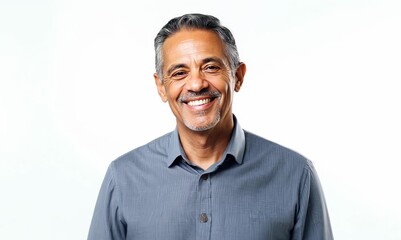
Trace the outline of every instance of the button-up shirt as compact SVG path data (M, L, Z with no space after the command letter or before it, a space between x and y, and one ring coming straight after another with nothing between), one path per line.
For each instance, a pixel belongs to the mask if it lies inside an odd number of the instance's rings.
M220 161L205 170L191 164L181 146L177 129L121 156L110 164L100 190L88 236L88 240L263 240L299 240L303 239L324 240L333 239L328 213L320 182L311 161L289 149L242 129L235 118L235 124L230 141Z

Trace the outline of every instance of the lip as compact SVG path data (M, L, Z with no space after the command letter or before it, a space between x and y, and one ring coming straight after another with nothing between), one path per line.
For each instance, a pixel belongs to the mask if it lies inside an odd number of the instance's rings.
M186 105L187 104L191 106L199 106L204 105L212 101L212 98L200 98L202 99L198 99L187 101Z
M188 108L195 110L203 110L209 107L215 102L216 98L217 97L208 97L206 98L202 98L190 99L183 102Z

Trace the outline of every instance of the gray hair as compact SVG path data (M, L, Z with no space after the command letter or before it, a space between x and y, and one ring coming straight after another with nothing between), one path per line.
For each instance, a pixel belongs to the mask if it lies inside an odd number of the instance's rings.
M229 62L232 73L236 71L235 70L238 66L240 62L238 51L236 45L235 40L230 30L224 26L220 25L220 20L214 16L201 14L185 14L185 15L171 19L159 32L154 40L155 56L155 65L156 71L162 82L163 76L162 70L163 64L162 48L166 39L173 34L183 29L199 29L212 31L217 34L224 44L225 48L225 54Z

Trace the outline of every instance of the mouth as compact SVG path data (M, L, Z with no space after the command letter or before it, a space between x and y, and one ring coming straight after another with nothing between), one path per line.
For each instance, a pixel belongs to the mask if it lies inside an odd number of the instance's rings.
M204 99L193 100L186 102L189 106L199 106L204 105L212 101L214 99L208 98Z
M199 94L191 93L186 95L179 98L178 101L191 107L197 107L207 105L212 102L216 99L221 97L221 95L219 92L215 91L211 91L207 92L204 92Z

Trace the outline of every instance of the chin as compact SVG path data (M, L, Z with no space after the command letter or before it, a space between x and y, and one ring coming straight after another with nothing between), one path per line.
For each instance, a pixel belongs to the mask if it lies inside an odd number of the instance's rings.
M220 115L218 115L211 121L204 121L200 122L184 121L185 126L193 131L202 132L200 131L205 131L209 130L213 128L217 125L220 120Z

